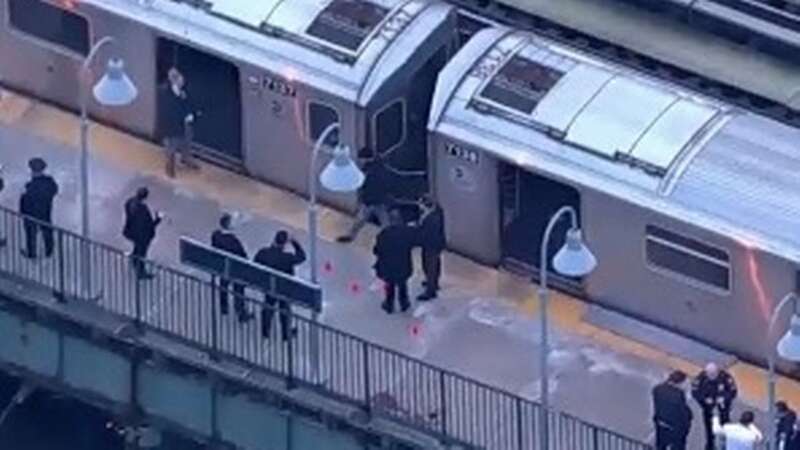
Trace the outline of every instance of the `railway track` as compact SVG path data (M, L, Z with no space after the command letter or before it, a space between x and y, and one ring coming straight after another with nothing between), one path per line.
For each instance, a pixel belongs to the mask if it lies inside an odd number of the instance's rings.
M531 31L553 40L576 48L614 62L646 73L652 76L663 79L739 107L771 118L791 126L800 128L800 111L778 102L755 94L744 89L714 80L687 69L672 65L619 45L590 35L528 12L488 0L448 0L452 4L469 13L510 26Z

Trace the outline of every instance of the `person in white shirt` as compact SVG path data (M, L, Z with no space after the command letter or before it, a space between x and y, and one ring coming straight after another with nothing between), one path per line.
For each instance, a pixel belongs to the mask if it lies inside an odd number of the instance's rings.
M759 429L754 425L754 413L751 411L745 411L741 415L738 423L729 423L721 426L719 416L715 413L712 420L712 427L714 435L718 437L724 437L725 441L725 450L755 450L757 444L763 440L763 436Z

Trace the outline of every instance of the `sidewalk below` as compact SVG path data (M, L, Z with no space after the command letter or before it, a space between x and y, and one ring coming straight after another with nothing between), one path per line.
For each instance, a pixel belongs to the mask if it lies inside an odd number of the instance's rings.
M472 262L455 254L446 254L441 298L408 314L385 315L380 308L381 292L372 272L371 246L376 231L369 226L352 245L337 244L334 239L350 225L350 218L324 207L320 213L320 273L326 301L321 321L374 342L534 400L538 399L538 306L535 286L526 280ZM104 127L91 127L91 226L93 239L126 249L121 233L124 200L138 187L146 184L151 190L150 206L167 214L151 252L151 258L168 265L178 266L177 239L184 235L207 241L222 211L236 212L236 229L252 256L258 248L269 244L276 229L287 228L306 246L306 203L300 197L205 163L198 172L181 172L176 180L165 177L163 155L158 147ZM687 360L613 333L586 321L588 304L556 293L550 306L554 324L550 364L552 402L558 409L639 440L651 439L650 388L675 367L694 375L701 368ZM32 156L44 156L62 189L55 202L55 222L68 229L79 230L78 122L75 116L5 92L0 99L0 164L5 165L6 190L0 194L0 203L14 209L28 174L26 162ZM729 369L738 381L743 405L764 410L766 393L764 370L738 362ZM800 383L781 378L778 387L779 396L800 408ZM700 448L703 427L697 419L690 436L691 448ZM411 281L412 295L419 293L420 275ZM309 269L306 263L298 274L307 278Z

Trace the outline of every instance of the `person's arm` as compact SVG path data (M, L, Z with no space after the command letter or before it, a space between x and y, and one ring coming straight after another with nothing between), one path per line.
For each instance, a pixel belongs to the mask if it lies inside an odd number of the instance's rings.
M750 429L753 433L755 437L755 442L758 443L762 441L763 441L763 435L759 429L757 428L755 424L751 424L749 427Z
M726 377L726 391L725 396L726 394L727 407L730 408L730 406L733 401L738 395L738 391L736 383L734 378L728 374Z
M300 264L306 261L306 254L304 250L300 244L294 239L290 240L294 250L294 264Z

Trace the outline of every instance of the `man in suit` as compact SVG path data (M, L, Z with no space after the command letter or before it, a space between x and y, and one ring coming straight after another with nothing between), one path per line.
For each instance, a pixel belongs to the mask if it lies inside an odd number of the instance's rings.
M439 281L441 273L441 256L446 246L444 212L440 205L430 196L425 196L420 203L422 214L420 221L417 227L419 243L422 248L421 257L423 270L426 278L424 282L425 291L416 298L420 301L426 301L436 298L439 288Z
M377 277L385 283L385 299L381 307L389 314L393 314L395 307L395 299L399 297L401 311L405 312L410 306L408 294L408 280L413 273L413 269L411 253L416 241L415 236L415 231L404 223L398 211L391 211L390 216L390 225L381 230L377 237L373 250L376 259L375 268Z
M212 233L211 242L212 247L227 252L245 259L247 259L247 254L243 245L232 229L232 218L230 214L223 214L219 221L219 228ZM245 322L253 317L246 309L244 296L245 294L245 285L238 283L233 283L233 289L235 309L240 322ZM225 278L221 278L219 283L220 287L220 310L222 315L227 315L229 310L228 295L228 289L230 285L230 280Z
M134 195L125 202L125 222L123 232L123 236L134 244L131 256L133 259L133 265L138 279L149 279L154 276L145 270L145 262L150 245L155 237L157 228L162 220L162 216L159 212L154 216L151 212L146 202L149 195L149 190L145 187L140 187Z
M301 245L284 230L280 230L276 234L271 245L258 251L253 261L287 275L294 275L295 267L306 261L306 255ZM261 311L261 329L263 338L269 339L276 306L280 309L280 317L282 338L285 342L297 331L290 328L290 319L291 309L288 303L265 294L265 301L266 305ZM291 244L293 251L286 251L287 242Z
M652 397L654 414L653 418L656 432L656 450L685 450L687 437L690 430L693 416L687 403L683 386L687 378L684 372L678 370L671 372L666 381L659 384L652 389Z
M52 256L54 249L54 229L50 226L52 219L53 200L59 191L58 185L50 175L45 174L47 163L39 157L30 159L28 165L32 174L31 180L25 185L25 189L20 199L19 209L22 215L35 220L24 220L24 227L26 238L26 248L21 252L25 256L32 259L37 258L37 235L41 232L45 247L45 257Z

